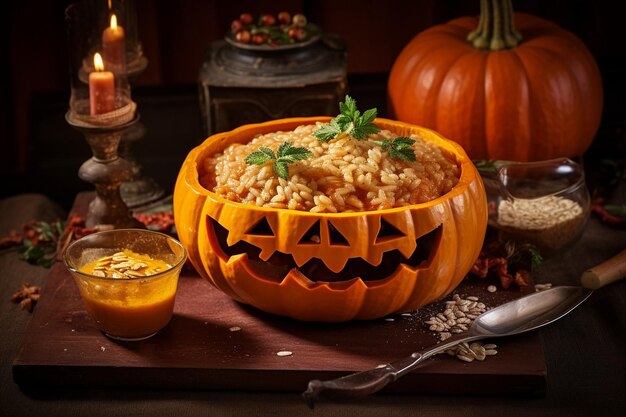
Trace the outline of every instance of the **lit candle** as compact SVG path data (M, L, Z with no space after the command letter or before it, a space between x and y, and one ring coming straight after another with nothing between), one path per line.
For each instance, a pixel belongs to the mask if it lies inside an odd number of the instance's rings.
M110 26L104 30L102 35L103 55L104 60L112 67L117 67L123 65L125 58L125 36L124 29L117 24L117 18L115 14L111 14L110 21Z
M108 71L104 71L104 64L100 54L96 53L94 56L94 65L95 71L89 74L90 112L91 116L110 112L115 110L115 84L113 72Z

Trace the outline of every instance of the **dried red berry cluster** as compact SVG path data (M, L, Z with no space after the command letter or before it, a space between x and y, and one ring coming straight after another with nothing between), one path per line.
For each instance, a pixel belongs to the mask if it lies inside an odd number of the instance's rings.
M158 212L160 213L144 214L138 214L134 216L149 229L157 231L168 234L174 234L174 216L172 212Z
M486 236L485 242L478 258L468 274L484 278L495 275L500 281L502 288L507 289L513 284L522 287L530 285L531 272L532 266L528 256L523 253L527 248L516 248L509 243L499 241L495 234Z
M308 34L306 29L307 21L306 17L301 14L296 14L292 17L290 13L284 11L279 13L276 17L270 14L262 14L256 19L249 13L244 13L240 15L238 19L233 20L231 24L231 31L234 35L237 42L256 45L268 44L274 46L300 42L306 40Z

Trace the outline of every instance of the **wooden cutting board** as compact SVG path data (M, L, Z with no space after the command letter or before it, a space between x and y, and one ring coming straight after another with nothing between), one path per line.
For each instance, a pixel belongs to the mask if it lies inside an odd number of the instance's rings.
M41 385L122 386L151 388L304 391L309 380L334 378L401 358L439 341L423 322L441 310L444 300L409 314L393 315L383 319L336 324L308 323L264 313L236 302L214 288L192 270L182 270L173 318L166 328L153 337L142 342L120 342L109 339L97 330L85 311L76 284L60 262L52 267L41 297L26 331L21 348L13 364L14 381L21 386ZM539 335L535 333L492 341L498 345L498 354L480 362L466 363L444 354L428 360L420 368L387 387L386 392L453 394L463 393L536 395L545 393L546 367ZM492 294L486 291L487 281L472 277L464 281L455 292L462 296L475 295L490 308L519 297L532 290L500 290ZM277 356L279 351L291 351L291 356Z

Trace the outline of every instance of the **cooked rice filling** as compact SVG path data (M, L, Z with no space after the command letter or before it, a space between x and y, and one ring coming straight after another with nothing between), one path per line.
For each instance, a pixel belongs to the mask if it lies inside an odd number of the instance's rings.
M367 140L358 141L348 136L328 142L320 142L312 135L319 125L303 125L290 132L275 132L258 136L246 144L232 144L221 153L212 155L204 160L200 173L200 183L206 188L229 200L266 207L330 213L387 209L430 201L449 192L458 183L459 169L452 156L448 156L435 144L425 141L415 134L410 137L417 141L412 145L417 160L409 162L391 158L381 147ZM304 147L313 153L313 157L289 165L289 180L281 179L273 170L271 162L261 165L249 165L244 160L247 156L261 147L266 147L276 151L284 141L289 141L296 147ZM391 139L398 136L387 130L383 130L367 139Z

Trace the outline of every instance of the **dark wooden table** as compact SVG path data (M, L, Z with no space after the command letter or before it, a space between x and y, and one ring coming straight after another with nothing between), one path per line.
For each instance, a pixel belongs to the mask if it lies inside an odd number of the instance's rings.
M27 264L19 259L15 250L0 252L1 277L0 282L0 333L2 360L0 367L0 408L5 416L49 415L54 416L126 416L195 415L228 416L293 416L310 414L339 416L424 415L434 416L549 415L586 416L623 415L626 410L626 337L626 282L620 282L594 293L589 300L563 320L540 331L547 368L547 391L544 396L462 395L380 394L352 403L319 403L313 413L306 408L297 392L189 390L167 390L85 386L81 388L68 388L51 386L23 391L14 383L11 368L24 334L30 315L7 300L23 281L44 285L48 270ZM611 229L592 218L581 241L565 255L548 261L540 270L536 281L557 284L575 284L582 271L623 249L626 244L626 231ZM65 212L43 195L20 195L0 201L0 234L4 234L31 219L52 219L65 216Z
M16 250L0 251L0 416L196 416L374 416L626 416L626 281L616 283L593 294L586 302L564 319L538 332L543 347L547 372L546 392L543 396L387 394L376 395L353 403L319 403L313 412L307 409L297 392L172 389L154 389L86 386L78 388L48 386L42 389L23 390L13 381L12 366L24 337L31 315L8 300L24 281L44 286L49 270L20 261ZM31 120L33 136L34 162L31 174L6 181L0 194L0 236L32 219L49 220L64 218L76 192L90 188L88 184L81 184L76 175L78 167L89 155L83 139L72 132L62 118L68 104L65 96L34 108ZM142 117L148 128L148 136L136 147L146 174L153 176L169 193L181 161L192 146L202 139L195 86L172 95L139 95ZM626 247L626 230L609 228L592 217L581 240L567 253L544 263L536 278L536 282L575 285L584 270L619 252ZM350 80L351 92L366 109L384 103L384 77L374 83L369 76L360 83ZM621 194L614 194L616 203L626 203L626 187L622 184ZM595 153L591 158L598 161L608 153ZM44 194L23 194L26 190Z

